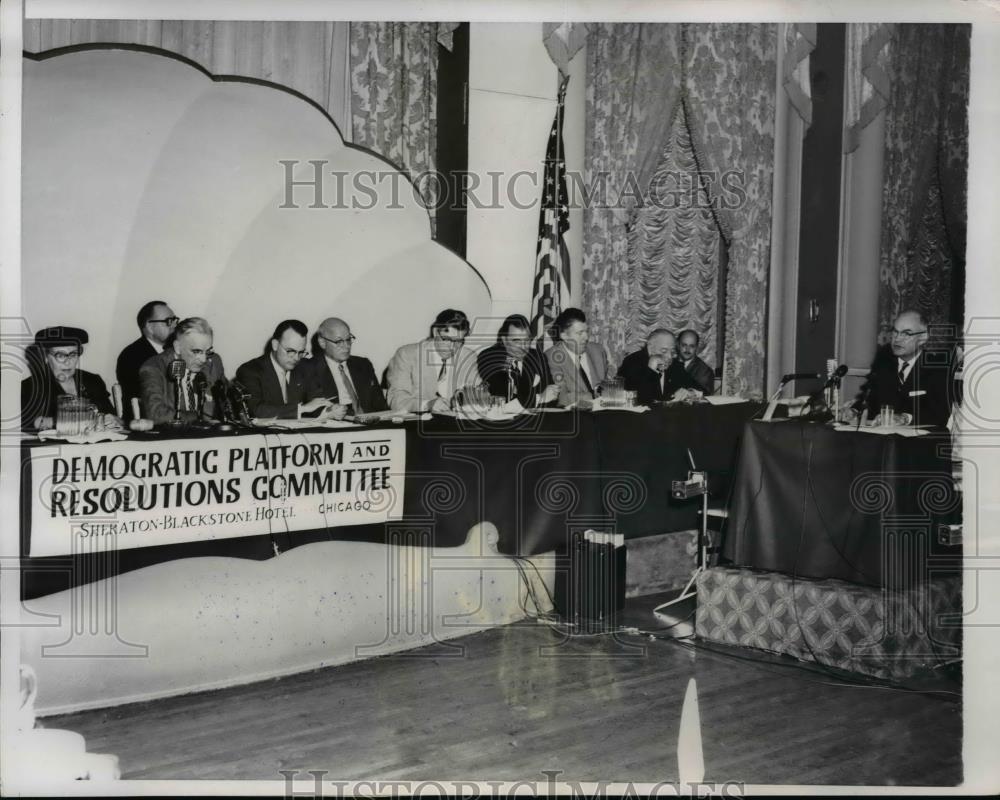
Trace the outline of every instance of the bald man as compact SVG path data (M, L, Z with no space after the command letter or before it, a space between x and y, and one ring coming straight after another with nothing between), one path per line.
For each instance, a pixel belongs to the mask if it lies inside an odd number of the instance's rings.
M618 371L618 376L624 379L625 389L637 391L637 402L644 405L674 399L678 391L684 389L683 395L691 397L693 392L700 392L701 388L695 378L687 372L676 359L677 351L676 340L672 332L665 329L657 329L650 334L644 347L626 356Z
M952 367L949 363L934 363L929 360L926 348L929 336L926 322L918 310L906 310L899 314L893 324L889 349L883 348L877 353L861 395L865 399L870 418L876 416L882 406L890 406L897 412L912 414L914 424L944 427L950 417L951 399L949 395Z
M339 318L332 317L324 320L319 326L315 335L313 358L308 362L301 362L301 367L308 375L308 394L310 398L325 397L335 405L345 407L346 413L355 415L383 411L388 408L373 366L368 358L352 355L352 347L356 339L347 323Z

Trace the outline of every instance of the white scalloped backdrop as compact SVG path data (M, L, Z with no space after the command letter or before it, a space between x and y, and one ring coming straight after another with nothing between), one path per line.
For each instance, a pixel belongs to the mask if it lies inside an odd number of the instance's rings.
M354 352L368 356L380 372L398 345L424 337L436 312L445 307L460 307L472 318L491 313L490 290L470 264L431 240L429 220L406 178L375 153L344 144L338 129L313 105L280 88L239 81L218 81L175 57L142 51L103 49L78 51L24 63L23 148L23 309L31 331L54 323L86 327L91 340L82 365L113 383L116 353L139 334L133 317L144 301L164 298L180 316L205 316L214 327L216 348L230 376L241 362L259 354L274 325L283 318L300 318L311 328L330 315L345 317L359 339ZM317 193L311 184L294 189L298 209L281 208L286 193L284 159L297 161L296 181L313 181L313 160L323 161L322 208L311 208ZM363 187L352 193L353 176L360 176Z

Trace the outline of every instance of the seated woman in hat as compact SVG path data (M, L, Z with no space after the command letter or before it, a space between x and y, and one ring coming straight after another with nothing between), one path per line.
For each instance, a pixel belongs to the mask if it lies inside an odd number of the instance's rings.
M36 333L34 345L29 346L28 358L31 375L21 383L21 420L22 430L29 432L54 428L58 399L62 395L74 395L91 401L105 417L105 425L120 426L121 422L116 416L105 384L99 375L78 369L78 363L83 347L89 340L87 332L81 329L64 326L44 328Z

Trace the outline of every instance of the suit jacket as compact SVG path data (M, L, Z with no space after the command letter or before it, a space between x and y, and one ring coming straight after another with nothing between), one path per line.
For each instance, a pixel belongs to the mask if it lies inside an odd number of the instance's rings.
M368 358L352 355L347 358L346 368L358 398L362 413L385 411L388 407L373 366ZM350 398L340 398L334 377L324 355L320 354L301 362L297 370L301 370L307 386L305 399L310 400L319 397L327 397L340 404L351 405ZM351 407L348 412L355 414L359 411Z
M523 358L519 375L512 388L508 366L508 357L506 347L501 343L497 343L480 351L477 355L477 365L480 378L490 391L491 395L517 399L525 409L537 406L537 398L552 381L547 362L543 354L536 349L529 350ZM513 387L513 397L508 397Z
M692 375L688 373L678 360L673 360L665 371L662 390L660 383L661 373L648 367L649 354L647 348L643 348L625 357L618 371L618 376L624 379L625 388L636 391L638 404L648 405L653 402L670 400L678 389L683 388L702 390L701 386Z
M433 340L429 338L399 348L390 361L387 369L388 391L387 397L390 408L401 411L426 411L437 397L437 384L440 364L432 358ZM478 371L475 351L463 345L454 356L454 392L468 385L477 385L481 383Z
M116 378L121 387L123 396L123 415L126 420L132 419L131 401L133 397L141 398L141 391L139 373L141 366L151 357L158 353L145 337L141 336L121 350L116 363Z
M145 417L156 423L163 423L173 420L175 411L174 394L174 382L170 377L169 366L178 357L172 348L167 348L163 352L152 357L145 362L139 371L141 392L142 409ZM219 380L224 378L224 368L220 357L214 356L207 362L202 371L206 379L209 389ZM215 417L215 410L210 391L207 391L204 407L205 417ZM197 411L181 409L180 416L182 420L192 421L198 418Z
M706 396L713 394L715 383L715 374L713 369L699 357L695 356L690 363L690 365L685 365L679 359L677 362L694 380L697 384L696 388L702 391Z
M898 375L899 361L888 348L882 348L876 355L865 385L862 389L862 397L867 391L867 405L870 417L875 415L883 405L891 406L898 412L911 413L914 423L945 427L951 412L951 398L949 394L949 387L952 381L952 367L947 364L937 365L928 363L926 349L919 354L903 384L899 384Z
M39 417L50 417L55 421L59 396L66 394L62 387L55 379L47 365L21 382L21 425L23 431L35 431L34 421ZM75 373L75 380L78 396L93 402L101 414L115 414L114 408L104 381L99 375L78 369Z
M591 384L589 388L582 370L569 352L565 344L559 341L547 350L545 354L553 381L559 386L559 405L566 406L593 399L601 382L607 379L610 373L609 366L602 347L596 343L588 342L585 348L591 371Z
M243 364L237 369L235 379L248 391L247 406L251 416L264 418L273 417L292 420L298 416L298 404L307 400L308 382L306 374L298 366L292 371L286 388L288 401L283 400L279 380L272 363L272 358L269 352Z

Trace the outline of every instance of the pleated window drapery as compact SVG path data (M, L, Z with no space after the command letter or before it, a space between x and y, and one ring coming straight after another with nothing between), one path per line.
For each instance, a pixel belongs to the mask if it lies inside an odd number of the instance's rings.
M763 390L767 284L770 250L777 37L776 26L752 24L607 24L593 26L587 46L586 188L602 187L604 204L592 201L585 206L584 303L595 335L617 360L643 343L645 333L657 326L701 330L703 343L710 346L715 325L724 325L724 392L760 397ZM708 276L718 272L718 236L725 240L729 250L724 319L720 319L719 288ZM655 175L657 188L678 184L664 203L648 192Z
M964 273L967 201L969 55L970 25L896 24L886 65L890 93L886 107L885 164L882 204L882 229L879 318L883 339L899 311L913 307L920 310L929 324L962 324L962 286L958 276Z

